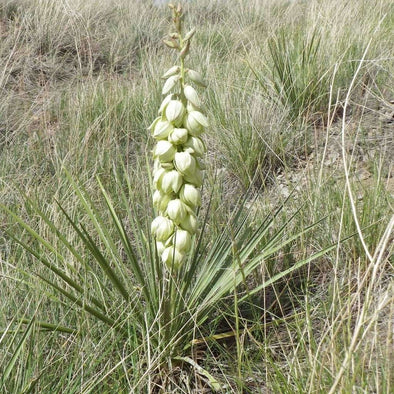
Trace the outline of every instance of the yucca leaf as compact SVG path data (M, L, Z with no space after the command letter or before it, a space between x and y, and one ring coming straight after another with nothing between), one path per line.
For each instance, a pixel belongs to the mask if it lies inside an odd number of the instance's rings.
M69 222L77 233L79 237L95 258L95 259L114 286L116 288L126 301L129 301L129 294L123 284L120 278L119 279L115 272L111 267L110 264L107 260L102 254L97 246L83 225L80 225L81 229L80 229L75 221L71 218L60 204L58 204L63 213Z
M60 261L64 262L64 258L55 247L41 236L31 227L25 222L16 214L4 205L0 203L0 207L5 211L23 228L40 244L56 256ZM10 230L6 230L7 234L17 241ZM71 265L67 263L67 267L72 271L75 272L75 268Z
M47 331L53 331L66 333L71 334L77 334L78 330L56 324L54 324L35 320L35 325ZM21 319L21 323L28 324L29 320L24 318L25 319Z
M145 299L149 299L153 295L149 291L143 272L140 265L141 263L134 252L133 248L127 235L124 226L122 222L117 215L114 208L111 200L99 179L98 181L108 209L110 213L117 232L119 236L125 252L128 258L128 262L131 264L131 268L139 286L140 286L145 295Z
M32 200L25 195L25 198L29 204L33 207L34 211L40 216L48 226L56 235L57 238L61 241L77 260L80 263L88 269L90 268L86 261L81 255L71 244L58 228L53 222L40 208L37 203ZM79 275L79 273L74 267L67 265L74 272Z
M112 263L116 265L118 269L119 273L123 278L123 280L127 280L122 269L123 267L117 265L122 261L122 260L117 247L111 235L108 230L109 228L103 220L100 212L95 205L91 200L88 193L82 186L78 186L70 174L65 170L66 175L74 190L77 195L85 213L87 214L91 222L94 226L100 239L105 246L105 250L111 254L112 258ZM121 282L121 279L118 280Z
M50 286L60 293L67 297L71 301L97 318L111 327L114 326L115 322L113 319L105 315L96 309L90 306L80 299L75 296L71 293L64 289L58 286L46 278L38 274L36 275L39 277Z
M14 236L10 231L6 230L7 235L16 242L20 245L29 253L33 256L41 263L48 268L58 277L68 284L68 285L81 294L84 294L84 288L72 279L65 273L43 257L41 253L38 252L26 244L26 243L19 239L14 237ZM94 297L90 297L90 299L95 305L105 311L105 306L97 299ZM35 232L33 230L33 238ZM26 275L26 271L21 271L24 272Z
M35 321L35 324L39 327L44 331L54 331L66 333L71 334L76 334L79 332L75 329L72 329L68 327L62 326L58 324L47 323L45 322L39 321ZM23 332L26 330L23 328L20 328L16 329L9 329L1 331L0 329L0 334L7 334L12 333ZM25 319L25 318L20 320L21 323L25 324L29 324L31 320L32 319Z

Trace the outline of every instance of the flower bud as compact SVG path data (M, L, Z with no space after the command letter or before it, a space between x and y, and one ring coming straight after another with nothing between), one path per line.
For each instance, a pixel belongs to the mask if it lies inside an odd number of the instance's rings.
M183 262L185 257L184 255L172 246L165 248L162 253L161 258L162 258L162 262L167 265L168 269L179 269Z
M188 137L188 133L187 129L183 128L174 128L173 132L169 135L168 139L169 141L170 142L175 145L179 145L183 144L187 141Z
M152 222L151 227L151 231L154 236L155 236L157 241L166 241L172 234L174 230L174 223L169 219L163 216L157 216Z
M180 67L178 66L173 66L164 73L161 78L164 79L166 79L174 75L179 73L180 69Z
M195 215L191 213L190 212L180 224L180 227L185 230L189 232L190 234L194 234L196 232L197 228L197 220Z
M175 86L179 79L180 78L179 75L175 75L170 77L166 80L166 81L163 86L162 93L163 95L166 94Z
M194 186L190 184L184 184L180 191L179 195L181 200L182 201L188 205L193 208L201 205L201 194L199 190Z
M171 170L173 171L166 172L163 176L161 180L161 190L165 193L172 193L170 192L178 193L178 192L181 187L183 182L183 178L181 174L177 171L175 170Z
M174 158L175 166L179 172L180 171L183 174L193 174L196 168L196 160L190 153L186 152L176 152Z
M189 69L187 72L187 74L192 81L197 84L203 87L205 87L207 86L200 73L196 71Z
M195 106L199 108L201 106L201 102L198 96L197 92L193 87L189 85L185 85L184 90L185 97Z
M168 162L173 160L175 155L176 151L174 147L171 143L166 140L159 140L154 151L154 156L158 158L161 162Z
M165 110L166 117L169 122L173 122L175 125L179 126L182 122L185 112L185 108L181 101L177 100L170 100Z
M173 125L169 122L165 120L159 120L156 124L153 131L153 136L154 138L159 140L167 138L170 133L173 129Z
M178 224L184 220L188 214L188 210L186 204L181 201L180 199L175 199L168 202L166 213L176 224Z
M191 248L192 244L192 239L191 235L188 231L180 229L178 229L174 234L174 245L176 249L177 250L185 254L189 252Z
M199 157L203 156L206 151L206 149L205 145L201 139L200 138L191 136L184 144L185 149L183 150L186 152L190 152L188 153L193 154L197 157Z

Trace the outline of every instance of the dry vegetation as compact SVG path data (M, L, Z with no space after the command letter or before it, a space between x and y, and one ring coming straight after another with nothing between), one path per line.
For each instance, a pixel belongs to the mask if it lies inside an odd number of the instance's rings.
M264 248L274 231L282 230L283 240L302 234L262 262L237 292L231 292L203 328L196 327L197 344L184 352L205 370L179 365L160 370L149 336L141 339L134 328L133 305L114 298L112 287L58 206L93 234L97 229L72 180L86 191L103 220L108 236L117 236L99 186L98 177L130 233L136 216L144 232L152 219L148 163L153 143L146 129L155 116L162 97L160 76L175 60L161 41L170 23L168 9L151 1L0 0L0 301L0 391L6 393L210 392L219 387L223 393L391 393L394 386L392 367L394 360L393 216L394 54L394 6L390 0L355 0L349 1L191 0L186 3L186 25L197 27L189 62L203 73L209 85L204 95L205 111L209 118L207 167L201 218L211 202L203 237L207 250L227 226L236 205L244 196L249 228L256 229L265 217L288 198L273 227L257 248ZM87 283L84 296L72 303L39 278L43 276L60 286L60 280L39 262L43 258ZM82 306L91 292L113 316L121 316L124 336L91 316ZM262 288L269 279L334 244L324 255ZM92 236L109 260L114 256L98 234ZM68 248L49 223L55 224L81 259ZM259 290L246 302L240 304L246 288ZM125 279L130 273L126 257L121 268ZM44 238L50 247L44 248L32 231ZM132 245L140 247L138 238L131 237ZM80 261L93 265L86 271ZM122 249L118 239L113 246Z

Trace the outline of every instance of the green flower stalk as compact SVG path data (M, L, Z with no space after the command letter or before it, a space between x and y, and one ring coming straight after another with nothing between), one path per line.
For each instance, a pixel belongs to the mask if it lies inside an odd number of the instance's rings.
M201 110L201 101L196 90L192 84L202 87L207 87L201 75L196 71L185 68L184 61L189 52L191 39L194 34L194 29L183 36L182 29L182 7L168 4L173 13L173 20L176 30L163 42L169 47L178 51L180 64L172 67L161 77L166 80L163 86L162 93L165 97L159 108L159 115L153 122L149 129L153 137L157 142L153 152L154 161L153 176L153 203L159 215L152 221L151 231L156 241L157 251L163 263L171 270L178 270L181 266L192 247L192 241L197 229L196 208L201 205L201 198L202 172L204 168L201 158L206 152L205 144L201 139L201 135L208 126L208 122Z

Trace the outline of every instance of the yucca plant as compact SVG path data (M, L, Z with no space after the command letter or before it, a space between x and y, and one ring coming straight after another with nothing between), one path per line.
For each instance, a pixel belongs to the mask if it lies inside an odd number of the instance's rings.
M56 247L23 218L8 207L3 206L13 224L21 227L27 237L15 237L10 223L8 236L19 244L48 270L48 274L36 273L62 302L67 301L70 307L109 329L119 343L132 343L127 349L124 361L132 362L136 348L144 351L146 358L138 367L132 364L123 373L130 376L145 368L148 372L140 378L134 377L133 390L139 390L144 384L165 386L165 374L175 366L189 366L205 377L212 389L221 389L219 382L193 358L193 345L204 341L204 336L211 332L208 322L218 314L217 309L225 297L233 294L240 304L284 276L325 253L328 249L299 262L252 289L248 289L248 276L268 258L313 227L309 227L290 237L284 239L286 224L274 231L274 220L283 206L268 216L257 226L249 224L252 211L244 208L251 195L245 195L220 235L215 239L207 239L205 230L209 219L209 210L198 226L198 207L201 203L202 165L201 158L207 150L200 136L209 123L201 111L202 104L195 89L190 83L203 87L205 83L198 72L186 68L185 59L189 52L194 29L184 35L182 27L182 8L171 5L175 30L164 43L177 51L179 63L164 74L163 94L167 95L159 108L159 116L149 128L157 143L153 151L154 165L152 184L154 213L155 217L150 226L145 220L138 219L135 202L130 203L133 187L128 175L113 177L119 195L111 197L98 178L105 209L92 199L88 191L67 173L70 184L88 221L82 223L62 205L58 206L74 233L74 242L70 241L70 235L32 198L26 197L26 207L45 224L58 241ZM69 333L77 333L77 328L39 323L49 329ZM106 376L89 383L88 390L95 390ZM24 270L23 275L34 278L35 274ZM83 251L76 246L75 239L83 246ZM161 379L150 379L153 373ZM123 363L113 368L121 370Z

